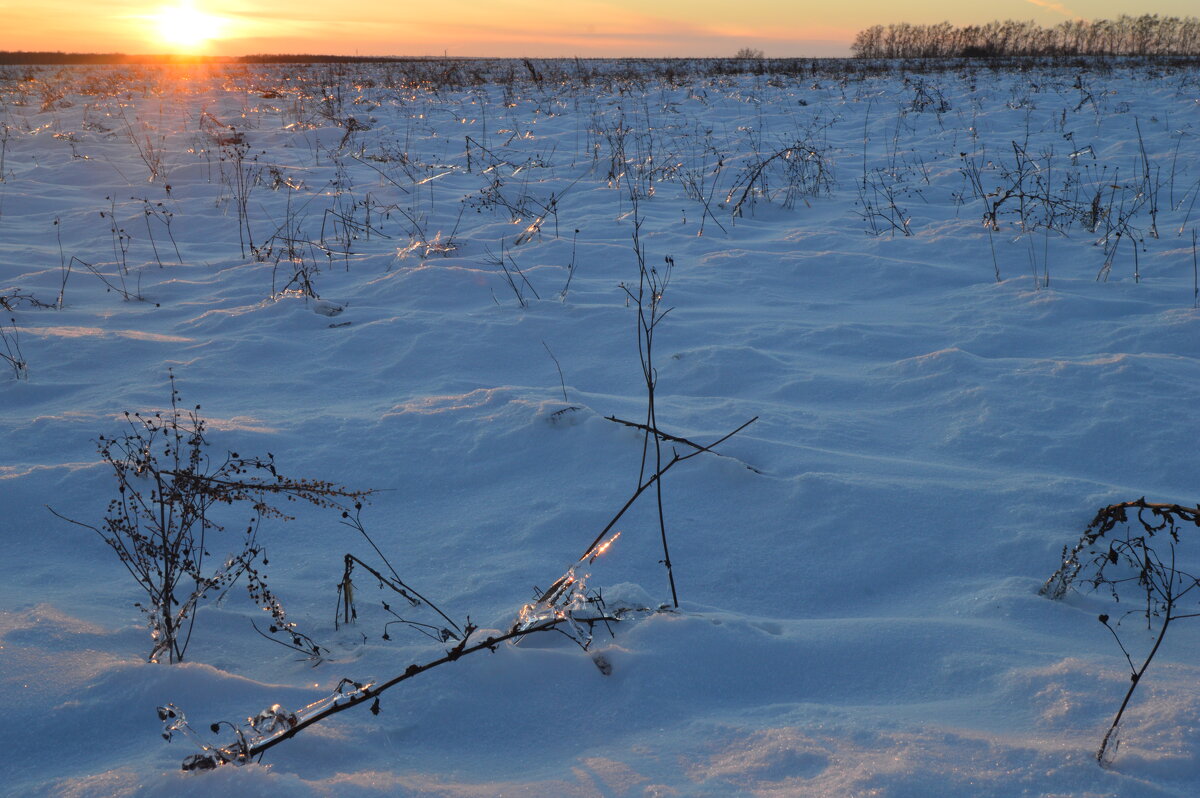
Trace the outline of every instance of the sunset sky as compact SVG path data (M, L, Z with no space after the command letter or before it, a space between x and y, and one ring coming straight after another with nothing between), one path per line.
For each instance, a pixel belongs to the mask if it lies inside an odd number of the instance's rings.
M1048 26L1069 18L1093 19L1127 14L1196 15L1195 0L1149 0L1134 5L1127 0L1000 0L986 4L966 4L958 0L918 0L905 4L872 0L842 0L834 4L785 0L573 0L548 4L539 0L443 0L420 3L372 0L333 5L315 0L112 0L102 3L91 0L0 0L0 50L45 50L141 53L190 52L220 55L263 53L309 53L362 55L553 56L729 56L742 47L756 47L776 57L846 55L854 34L865 26L895 22L971 24L997 19L1031 19Z

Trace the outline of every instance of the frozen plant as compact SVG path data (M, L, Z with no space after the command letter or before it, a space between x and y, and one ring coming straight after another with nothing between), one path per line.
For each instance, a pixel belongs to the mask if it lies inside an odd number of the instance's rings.
M247 458L230 451L219 459L209 458L205 420L199 415L200 405L184 410L173 374L170 378L170 409L147 416L125 413L129 430L115 437L100 436L97 444L102 461L112 469L117 490L99 527L53 514L97 534L112 548L147 599L136 604L145 616L153 642L147 659L155 663L165 656L171 663L183 661L194 627L196 609L201 603L228 590L245 573L249 595L273 616L272 632L289 636L293 646L314 654L320 649L288 621L282 605L267 586L262 568L268 563L256 534L263 518L290 520L272 501L303 501L318 507L337 507L337 499L360 500L368 491L353 491L326 481L289 478L278 473L272 456ZM226 531L213 511L222 504L248 509L249 520L238 546L216 565L211 561L212 535Z
M1110 505L1100 509L1076 545L1069 550L1064 547L1062 566L1043 584L1040 594L1060 600L1074 584L1081 583L1095 590L1105 589L1118 604L1122 593L1134 592L1134 607L1115 620L1106 613L1097 617L1114 637L1130 668L1130 685L1096 753L1096 760L1105 766L1116 749L1118 727L1134 693L1165 638L1168 627L1175 621L1200 616L1199 608L1185 609L1184 600L1200 587L1200 577L1185 571L1177 558L1180 524L1200 525L1200 506L1148 503L1143 499ZM1154 637L1152 646L1138 664L1118 634L1122 619L1129 616L1143 619ZM1129 510L1135 510L1140 532L1128 525ZM1121 531L1109 536L1119 524L1124 525Z
M582 578L576 577L573 567L536 602L522 608L514 625L508 632L476 640L471 637L479 629L468 620L456 642L440 656L421 664L414 663L388 681L362 683L343 678L331 694L293 712L277 704L263 710L239 724L213 723L210 728L216 734L224 724L230 726L236 739L225 745L210 745L204 742L187 723L185 715L173 703L158 708L158 715L164 724L163 737L170 742L175 733L181 733L193 740L202 750L185 758L181 764L183 770L211 770L227 764L243 765L305 729L337 713L369 701L372 714L380 713L380 695L387 690L424 672L483 650L493 651L503 642L515 643L525 636L567 627L566 634L586 649L591 640L591 630L595 624L617 622L634 610L625 610L620 615L608 613L603 604L589 595ZM606 550L618 536L614 536L582 558L590 562ZM597 662L603 673L611 672L611 666ZM642 608L636 608L637 612L655 612Z
M11 369L16 379L28 379L28 366L20 349L19 336L14 318L10 318L10 331L5 331L3 322L0 322L0 343L6 351L0 352L0 359L7 363ZM1 303L4 297L0 297Z
M356 600L357 590L352 576L356 566L366 571L375 581L379 589L388 589L395 597L392 601L401 600L411 609L421 608L430 610L439 617L430 619L431 623L400 615L387 600L380 601L381 608L393 619L385 622L381 638L390 641L389 627L394 624L406 626L434 640L444 643L450 640L462 640L464 636L462 629L434 603L404 581L367 532L361 521L361 503L356 503L353 516L348 510L342 513L342 524L359 532L375 552L390 575L385 574L351 553L345 553L343 575L337 586L338 601L335 613L335 628L342 624L350 625L358 620Z
M183 731L201 745L202 753L190 755L181 763L184 770L209 770L228 764L243 765L312 725L346 709L371 701L370 710L377 715L380 710L379 696L388 689L429 670L484 650L494 651L500 642L516 643L527 635L560 630L586 651L591 644L594 627L673 610L665 606L608 608L599 591L588 588L589 575L580 571L607 551L620 535L613 528L643 493L653 486L661 489L661 478L676 464L713 450L756 420L757 416L711 444L701 445L659 431L654 406L654 387L657 380L652 359L652 337L655 326L667 313L660 305L672 262L668 257L666 275L647 268L635 222L634 245L642 275L637 293L625 288L638 307L639 353L648 392L647 425L634 424L645 431L638 487L574 564L533 602L521 606L509 631L479 640L472 637L479 628L468 617L461 630L436 606L403 581L367 534L357 515L343 511L344 523L358 530L367 539L390 573L390 577L348 553L339 589L338 613L346 624L357 620L351 576L355 565L368 571L381 588L387 588L414 608L426 606L450 625L431 624L400 616L385 602L383 608L399 622L445 644L455 641L441 656L420 664L414 663L387 681L361 683L342 678L333 694L292 713L276 705L233 727L235 741L219 747L201 743L176 707L169 705L158 710L166 726L163 736L169 740L175 731ZM674 605L679 607L667 549L661 492L658 497L659 525ZM675 451L664 463L662 442L677 442L695 449L684 456ZM593 659L603 675L611 674L611 664L601 656ZM212 725L215 734L222 724ZM386 624L383 637L389 639Z

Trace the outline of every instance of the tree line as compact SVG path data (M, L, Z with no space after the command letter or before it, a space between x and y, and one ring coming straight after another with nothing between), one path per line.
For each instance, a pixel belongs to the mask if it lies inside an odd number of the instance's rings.
M872 26L859 32L852 46L853 55L860 58L1012 57L1017 56L1200 56L1200 18L1144 14L1140 16L1122 15L1114 20L1068 20L1052 27L1044 27L1032 21L995 21L982 25L954 26L947 22L929 25L902 23Z

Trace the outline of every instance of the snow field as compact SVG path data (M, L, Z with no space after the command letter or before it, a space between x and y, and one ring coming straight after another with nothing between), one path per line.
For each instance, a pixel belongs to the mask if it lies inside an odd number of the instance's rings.
M1200 772L1194 631L1175 629L1133 701L1112 768L1100 770L1091 757L1129 679L1124 657L1096 618L1112 601L1083 592L1054 603L1036 593L1099 506L1133 498L1195 504L1200 370L1191 234L1198 227L1200 83L1194 69L864 74L620 76L584 84L505 78L505 63L472 65L487 80L412 84L387 65L32 70L1 81L0 294L10 306L0 329L28 363L27 380L1 366L0 666L8 788L21 795L676 795L1192 795ZM569 640L551 635L433 670L383 695L380 715L350 710L271 750L263 763L199 774L177 771L190 743L162 743L153 708L173 701L206 738L212 721L239 721L276 702L295 709L328 694L342 678L384 680L443 650L413 633L379 639L384 614L366 597L355 627L332 627L343 554L374 555L334 514L298 508L295 522L263 524L271 584L301 628L334 652L316 668L253 633L260 611L239 591L201 610L185 665L151 665L135 587L104 542L46 512L97 523L114 488L93 441L119 432L122 412L164 409L170 367L187 404L200 403L214 452L273 453L282 472L376 490L361 519L402 576L454 616L497 631L568 566L635 489L642 436L604 418L644 419L634 315L619 284L636 285L635 221L650 265L676 262L655 344L658 422L665 431L706 443L759 416L719 450L675 467L662 483L681 611L621 624L593 644L614 666L607 677ZM591 570L607 598L655 605L669 598L652 495L621 519L622 539ZM1127 645L1149 647L1130 618ZM982 218L1013 187L989 229ZM1183 565L1198 561L1185 529Z

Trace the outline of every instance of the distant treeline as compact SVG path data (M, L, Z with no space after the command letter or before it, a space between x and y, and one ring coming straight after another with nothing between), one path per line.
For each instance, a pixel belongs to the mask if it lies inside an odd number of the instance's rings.
M100 65L159 64L179 63L184 64L257 64L280 63L357 63L390 61L423 60L418 58L371 56L367 57L311 54L272 54L237 56L215 56L168 54L151 54L133 55L121 53L70 53L46 51L0 51L0 65L76 65L81 64Z
M931 25L896 24L873 26L859 32L851 48L855 56L861 58L1021 57L1032 56L1200 56L1200 17L1163 17L1147 14L1139 16L1123 15L1114 20L1070 20L1048 28L1031 21L994 21L986 24L956 27L947 22Z

